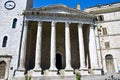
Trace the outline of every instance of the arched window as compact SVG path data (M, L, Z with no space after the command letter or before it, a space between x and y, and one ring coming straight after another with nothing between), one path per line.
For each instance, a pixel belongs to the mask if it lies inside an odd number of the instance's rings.
M17 18L14 18L13 21L12 28L16 28L17 20Z
M1 61L0 64L0 79L4 79L5 76L6 64L4 61Z
M7 43L7 41L8 37L6 35L3 39L2 47L6 47Z

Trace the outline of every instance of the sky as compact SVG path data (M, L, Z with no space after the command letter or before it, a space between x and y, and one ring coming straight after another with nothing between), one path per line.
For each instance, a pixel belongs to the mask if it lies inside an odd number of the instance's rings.
M89 7L99 5L113 3L120 2L120 0L34 0L34 4L33 7L35 8L47 6L52 5L59 4L63 4L67 6L72 8L76 8L76 4L80 4L81 8L81 10L82 10Z

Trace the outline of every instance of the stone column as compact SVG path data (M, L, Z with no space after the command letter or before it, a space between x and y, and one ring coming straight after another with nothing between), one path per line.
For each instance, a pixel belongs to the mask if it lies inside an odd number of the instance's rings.
M98 67L97 53L96 44L96 40L95 39L96 37L95 36L94 27L91 23L90 27L90 31L89 40L89 49L91 62L91 68L95 68Z
M65 24L65 45L66 59L66 65L65 70L73 70L71 66L71 52L70 39L70 32L69 23L67 21Z
M22 39L21 48L20 57L20 61L18 70L25 70L25 62L26 52L26 48L27 44L26 46L27 42L27 38L28 28L28 21L24 22L24 25Z
M82 25L84 24L79 23L78 26L78 33L79 45L79 52L80 56L79 54L80 58L80 67L81 65L80 69L84 69L86 67L85 64L85 57L84 44L83 34Z
M93 72L96 74L101 74L101 72L97 70L100 70L100 68L98 64L97 54L96 43L96 42L95 38L96 39L95 33L95 29L93 24L90 24L90 28L89 41L89 51L90 55L91 69L95 70Z
M35 62L35 66L34 70L41 70L40 64L41 62L41 47L42 33L42 22L38 22L37 36L36 43L36 49Z
M51 25L51 41L50 54L50 70L55 71L53 70L57 70L56 65L56 24L55 26L56 22L52 22Z
M79 46L79 50L80 64L80 68L79 68L81 75L88 75L88 69L85 64L85 57L84 44L83 31L82 26L83 28L83 24L81 23L79 23L78 26L78 34Z

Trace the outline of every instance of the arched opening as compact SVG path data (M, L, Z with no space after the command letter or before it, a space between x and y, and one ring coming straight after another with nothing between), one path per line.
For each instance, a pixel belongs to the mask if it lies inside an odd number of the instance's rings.
M2 47L6 47L8 37L6 35L3 39Z
M17 20L17 18L14 18L13 21L12 28L16 28Z
M5 76L6 64L4 61L1 61L0 64L0 79L4 79Z
M56 65L57 69L60 69L58 70L62 69L62 55L58 53L56 55Z
M109 54L110 55L106 55L105 58L106 64L107 72L115 72L114 64L113 57L113 56Z

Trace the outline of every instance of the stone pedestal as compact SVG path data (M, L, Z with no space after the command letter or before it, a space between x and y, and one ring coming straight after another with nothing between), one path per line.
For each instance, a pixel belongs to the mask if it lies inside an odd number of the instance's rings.
M28 72L28 76L36 77L40 77L41 75L41 70L31 70L29 71Z
M49 74L49 70L45 70L43 71L44 75L44 76L48 76Z
M60 70L59 73L61 77L65 77L65 70Z
M73 70L67 70L64 72L65 76L73 76L74 75Z
M14 78L15 77L25 77L25 73L24 75L25 71L23 70L16 70Z
M81 69L80 70L80 74L83 75L89 75L88 70L87 68L83 68Z
M58 76L57 73L57 71L51 71L53 70L49 71L48 77L49 76Z
M101 69L93 69L93 73L97 75L101 75Z
M57 76L57 70L45 70L44 72L44 76Z
M101 75L101 69L89 69L89 73L92 74L97 75Z

